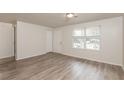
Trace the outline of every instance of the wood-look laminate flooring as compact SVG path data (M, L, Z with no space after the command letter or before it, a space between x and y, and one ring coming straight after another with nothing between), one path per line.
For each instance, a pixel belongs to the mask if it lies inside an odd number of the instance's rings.
M3 80L124 80L124 73L121 67L107 64L101 63L96 62L84 59L80 59L63 55L55 53L46 53L48 54L44 54L44 55L31 58L25 59L18 61L13 61L0 64L0 79Z

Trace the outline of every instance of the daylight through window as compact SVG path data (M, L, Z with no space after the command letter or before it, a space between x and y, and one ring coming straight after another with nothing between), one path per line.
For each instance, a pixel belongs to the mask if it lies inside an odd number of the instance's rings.
M72 40L73 44L73 48L89 49L96 50L100 50L100 27L98 26L94 26L96 27L88 27L78 30L73 31L72 39L73 38Z

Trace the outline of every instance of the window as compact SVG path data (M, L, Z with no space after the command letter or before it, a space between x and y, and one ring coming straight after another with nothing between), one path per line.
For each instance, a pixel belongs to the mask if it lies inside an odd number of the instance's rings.
M73 32L73 48L84 48L84 41L83 37L84 35L84 31L82 30L77 30Z
M73 48L89 49L95 50L99 50L100 48L100 27L98 26L94 27L90 27L84 28L81 30L77 30L73 31L73 37L72 35L73 41L72 39L73 44Z

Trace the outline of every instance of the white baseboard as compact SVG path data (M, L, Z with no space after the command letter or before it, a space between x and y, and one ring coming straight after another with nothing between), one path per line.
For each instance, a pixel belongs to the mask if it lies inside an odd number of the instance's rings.
M13 56L10 57L0 58L0 63L4 63L10 61L14 61L15 59L15 57Z
M59 53L61 54L74 57L79 58L90 60L95 61L100 63L104 63L114 65L122 67L122 64L117 64L110 62L98 60L90 58L81 57L70 54L64 53Z
M48 53L49 52L44 52L44 53L36 55L29 56L18 58L14 59L17 61L30 58L40 56Z

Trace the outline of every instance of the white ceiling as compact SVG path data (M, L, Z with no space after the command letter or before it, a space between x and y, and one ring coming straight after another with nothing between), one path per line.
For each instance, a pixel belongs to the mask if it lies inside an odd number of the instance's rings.
M122 13L77 13L78 17L76 18L75 18L68 20L65 18L65 13L0 13L0 22L4 22L11 23L16 22L14 21L18 20L31 23L35 24L42 25L50 27L58 27L68 25L79 23L84 22L92 21L102 19L113 17L119 16L123 16L124 14Z

